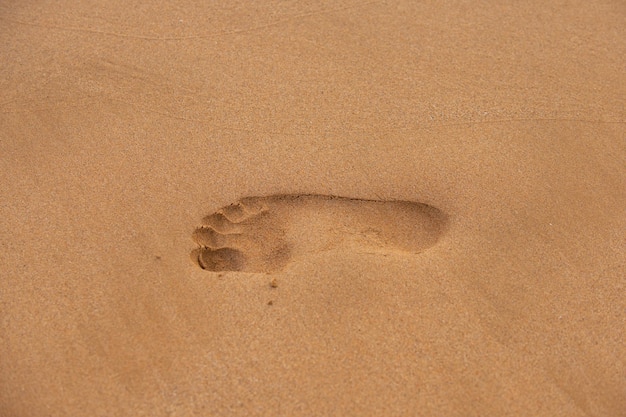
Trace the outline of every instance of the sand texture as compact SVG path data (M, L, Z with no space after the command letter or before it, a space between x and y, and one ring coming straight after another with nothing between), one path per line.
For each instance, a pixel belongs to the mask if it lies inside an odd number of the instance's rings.
M83 416L626 416L626 7L623 1L356 1L161 2L5 1L0 8L0 417Z

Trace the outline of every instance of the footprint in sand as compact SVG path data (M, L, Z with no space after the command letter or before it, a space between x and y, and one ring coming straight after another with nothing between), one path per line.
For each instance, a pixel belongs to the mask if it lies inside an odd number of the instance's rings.
M191 253L192 258L201 268L211 271L274 272L281 270L297 256L326 251L341 247L359 252L378 253L401 252L416 254L434 245L444 231L447 217L443 212L431 206L415 202L399 201L366 200L320 195L275 195L264 197L248 197L221 209L203 219L202 224L193 232L193 239L200 246Z

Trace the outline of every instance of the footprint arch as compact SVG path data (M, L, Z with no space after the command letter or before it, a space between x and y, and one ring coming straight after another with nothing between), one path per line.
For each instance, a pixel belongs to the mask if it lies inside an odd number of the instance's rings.
M247 197L209 214L195 230L192 237L198 247L191 252L192 260L203 269L216 272L225 271L258 272L273 273L281 270L295 258L339 248L365 252L417 254L433 246L444 232L447 224L447 214L432 206L418 202L387 200L369 200L323 195L291 195L285 194L260 197Z

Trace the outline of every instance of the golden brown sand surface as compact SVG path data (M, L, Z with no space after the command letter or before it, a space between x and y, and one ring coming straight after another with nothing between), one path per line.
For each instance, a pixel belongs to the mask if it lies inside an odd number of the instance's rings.
M0 417L55 416L626 416L626 8L622 1L435 2L391 1L231 2L8 2L0 6Z

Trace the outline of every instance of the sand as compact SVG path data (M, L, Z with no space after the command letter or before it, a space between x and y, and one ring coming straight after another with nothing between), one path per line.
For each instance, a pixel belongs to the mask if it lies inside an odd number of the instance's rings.
M626 8L622 1L476 2L351 1L279 2L20 2L8 0L0 9L0 416L626 416Z

